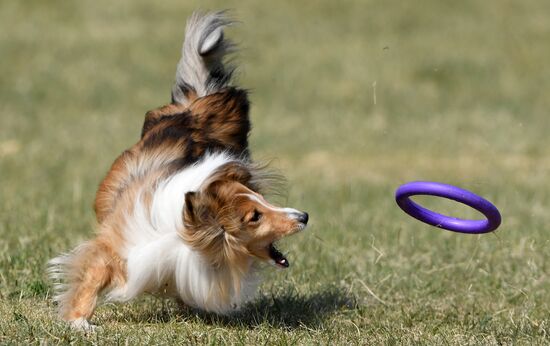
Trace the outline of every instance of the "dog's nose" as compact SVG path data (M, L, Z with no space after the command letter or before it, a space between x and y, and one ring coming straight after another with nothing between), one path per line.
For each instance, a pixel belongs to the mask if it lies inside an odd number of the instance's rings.
M307 224L309 219L309 216L307 212L303 212L303 214L302 212L298 218L298 221L304 224Z

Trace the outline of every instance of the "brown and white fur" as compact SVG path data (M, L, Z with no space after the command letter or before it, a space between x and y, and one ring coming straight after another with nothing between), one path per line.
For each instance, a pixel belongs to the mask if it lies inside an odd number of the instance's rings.
M61 317L76 327L89 329L93 326L89 323L101 293L109 301L128 301L143 293L151 293L175 298L190 306L221 314L233 312L253 296L258 285L257 270L259 262L270 262L282 268L288 267L288 261L272 244L278 240L304 229L309 215L294 209L275 207L266 201L260 192L269 179L264 169L252 163L248 152L249 104L246 91L230 86L232 69L224 65L224 56L233 50L233 45L224 38L223 28L231 23L222 12L193 15L188 21L181 59L177 67L176 82L172 90L172 103L146 113L140 140L117 158L99 187L95 201L95 209L98 225L96 238L82 244L71 252L52 259L49 263L50 276L56 281L57 301Z

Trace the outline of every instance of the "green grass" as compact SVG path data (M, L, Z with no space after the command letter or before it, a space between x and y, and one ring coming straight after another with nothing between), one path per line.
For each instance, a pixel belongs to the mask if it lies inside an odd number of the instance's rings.
M0 1L0 299L0 344L76 343L139 344L225 343L232 344L541 344L550 343L550 183L550 123L548 119L550 80L550 3L546 1L390 1L262 2L250 1L214 2L78 1ZM229 32L241 44L239 83L252 90L252 149L256 158L269 159L289 177L287 204L311 212L310 230L285 242L291 264L289 271L267 271L258 298L239 317L223 318L180 309L170 302L149 297L124 305L101 306L93 319L103 330L89 336L73 331L56 319L44 267L49 258L92 236L94 219L91 207L97 185L116 156L136 141L145 111L167 102L187 15L195 8L232 8L243 23ZM503 215L503 224L496 234L470 236L441 231L412 220L396 207L392 195L399 183L424 179L456 184L482 194L497 204ZM476 215L466 208L430 199L424 203L446 213L467 217Z

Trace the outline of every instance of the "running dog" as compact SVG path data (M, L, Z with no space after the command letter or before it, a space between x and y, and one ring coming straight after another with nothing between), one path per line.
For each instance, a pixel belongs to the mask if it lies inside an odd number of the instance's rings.
M233 68L225 64L227 54L234 51L235 46L224 37L223 29L232 23L223 12L192 14L187 24L181 59L177 66L176 81L172 89L172 103L146 113L140 140L117 158L98 189L94 207L98 224L95 238L82 244L69 253L58 256L49 262L49 274L56 283L56 299L61 317L77 328L92 329L90 321L100 295L104 295L107 301L128 301L143 293L148 293L175 298L190 306L219 314L227 314L237 310L254 295L259 283L258 272L261 262L269 262L280 268L288 268L289 262L274 244L280 239L303 230L308 222L308 214L295 209L277 207L269 203L262 195L273 177L265 168L250 159L247 139L250 131L248 92L231 85Z

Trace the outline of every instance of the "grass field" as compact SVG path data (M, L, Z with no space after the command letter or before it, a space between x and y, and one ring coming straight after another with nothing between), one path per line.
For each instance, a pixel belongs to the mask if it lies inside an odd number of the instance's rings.
M2 0L0 10L0 344L81 343L116 344L432 344L550 344L550 179L550 1L391 1L259 2L250 0L226 2L172 1L24 1ZM251 89L253 130L251 144L255 158L269 159L288 176L287 203L311 213L310 229L282 244L292 265L287 271L267 270L257 299L239 317L223 318L180 309L173 303L149 296L126 305L104 305L97 310L94 320L102 330L89 336L72 330L56 319L49 282L44 274L46 260L91 236L95 219L91 207L97 185L116 156L137 140L144 112L168 102L186 17L196 8L231 8L242 23L229 32L242 46L238 83ZM399 184L413 180L435 180L462 186L493 200L503 213L503 224L497 233L477 236L459 235L429 227L410 218L396 207L392 194ZM427 206L460 217L477 217L475 212L448 202L422 199Z

